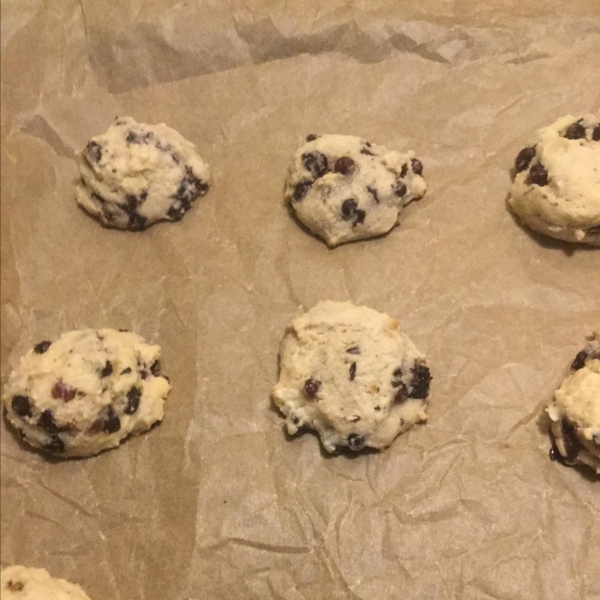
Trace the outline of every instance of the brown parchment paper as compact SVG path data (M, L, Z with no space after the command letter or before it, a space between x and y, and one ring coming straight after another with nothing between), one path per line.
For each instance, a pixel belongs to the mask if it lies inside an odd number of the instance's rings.
M511 162L535 129L564 114L600 113L600 3L596 0L422 0L375 2L133 0L129 2L5 0L2 9L2 382L30 345L76 327L127 327L162 345L164 368L173 384L163 425L115 450L87 460L51 462L25 448L2 423L2 564L36 565L81 584L94 600L313 599L600 600L600 482L588 471L564 468L548 460L549 443L537 420L587 334L600 323L600 252L543 239L519 227L505 208ZM381 454L326 458L313 434L288 440L268 395L277 378L278 345L287 322L322 299L349 300L392 314L428 358L433 374L429 424L414 428ZM425 199L407 209L401 226L384 238L329 249L293 222L281 200L288 160L308 132L356 134L398 150L414 149L424 164L429 189ZM76 153L91 136L103 132L117 115L130 115L143 122L165 122L196 144L214 171L214 186L181 223L157 225L141 235L102 229L75 206Z

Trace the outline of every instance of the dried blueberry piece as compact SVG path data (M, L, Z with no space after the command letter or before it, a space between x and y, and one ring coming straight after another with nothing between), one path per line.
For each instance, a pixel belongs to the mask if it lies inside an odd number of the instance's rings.
M127 404L124 410L124 414L134 414L138 409L140 401L141 395L141 390L136 387L132 387L127 394Z
M400 178L404 178L407 175L408 171L408 165L406 162L402 167L400 174Z
M571 140L585 139L586 135L586 130L584 126L580 123L573 123L566 131L564 135L565 138Z
M418 159L414 158L412 159L411 160L411 166L413 173L420 176L423 172L423 165Z
M527 169L535 155L535 147L526 147L521 150L517 156L515 160L515 167L517 174Z
M377 156L372 152L366 147L363 147L360 151L361 154L371 156ZM370 147L370 144L369 145Z
M49 341L46 340L39 343L34 346L34 352L37 354L42 354L46 352L49 348L53 342Z
M367 185L367 190L373 197L377 204L378 203L379 205L380 201L380 200L378 196L377 191L375 188L368 186Z
M129 226L130 230L135 231L142 231L145 227L147 222L147 218L137 213L129 214Z
M339 173L343 175L349 175L353 173L356 167L355 162L349 157L345 156L337 159L334 166L334 172Z
M121 373L121 375L122 375L126 374L131 373L132 369L130 367L126 367Z
M350 354L360 354L360 349L358 346L354 346L347 349L346 352Z
M394 396L394 402L399 404L407 400L410 396L407 389L405 385L402 381L393 382L394 387L399 387Z
M353 362L350 367L349 370L349 375L350 381L353 381L355 379L357 367L356 362Z
M60 429L54 420L53 412L49 409L47 409L42 412L37 422L37 426L42 428L50 434L54 434L59 433Z
M528 184L534 184L542 187L548 184L548 173L546 169L542 164L536 164L531 167L527 181Z
M310 134L306 137L306 141L309 142L316 140L319 136L318 136L315 134Z
M49 452L54 453L60 453L64 452L65 448L63 441L56 435L53 435L50 439L48 443L44 445L44 449Z
M366 216L366 212L362 209L358 209L356 212L356 220L354 224L355 226L364 222Z
M567 419L563 418L561 422L561 432L566 458L571 461L575 459L582 448L582 444L578 438L575 427Z
M305 381L304 388L304 394L309 398L315 398L318 392L321 387L321 382L312 378L310 378Z
M158 376L160 375L161 367L160 360L157 359L151 366L150 368L151 372L154 376Z
M121 426L120 419L112 406L109 406L108 411L104 420L103 428L104 432L110 434L115 432L119 430Z
M192 202L199 194L204 193L208 190L208 184L197 177L195 175L190 167L186 165L185 174L175 195L177 199L181 200L183 202Z
M347 199L342 203L341 210L342 216L345 220L349 220L353 218L356 212L358 205L354 199Z
M426 399L428 395L431 379L432 379L429 368L424 363L415 363L415 364L411 371L413 377L411 383L411 391L409 395L409 398Z
M358 434L350 434L347 439L347 443L350 449L354 451L359 451L364 447L366 439Z
M113 372L113 366L111 362L110 361L106 361L106 363L101 372L101 377L106 377L112 374Z
M173 221L180 221L183 217L186 211L186 209L183 204L179 204L177 208L174 204L169 208L167 212L167 216Z
M316 179L321 177L326 174L329 170L327 157L320 152L316 151L309 153L302 154L302 161L305 167L312 175Z
M17 395L12 398L11 405L12 409L18 416L22 417L31 416L32 414L31 409L31 405L29 397L24 395Z
M584 367L586 361L588 357L588 353L584 350L581 350L576 356L571 366L572 370L576 371Z
M595 141L600 141L600 126L596 126L593 131L592 135L592 139Z
M405 184L401 179L397 179L395 183L394 190L394 194L399 197L403 197L405 196L407 192L407 188Z
M76 393L76 389L72 387L60 380L53 387L51 391L52 397L56 399L61 399L66 402L70 401L74 398Z
M303 199L307 193L313 182L309 180L303 180L296 185L293 192L292 196L294 200L299 201Z
M88 158L95 162L100 162L102 155L102 151L101 147L98 143L94 141L90 141L86 146L86 151Z

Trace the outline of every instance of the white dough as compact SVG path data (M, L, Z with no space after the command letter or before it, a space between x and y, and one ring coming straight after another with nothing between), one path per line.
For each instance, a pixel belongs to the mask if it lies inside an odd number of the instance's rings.
M29 568L18 566L11 566L2 570L0 577L0 592L2 600L91 600L80 587L63 579L51 577L45 569Z

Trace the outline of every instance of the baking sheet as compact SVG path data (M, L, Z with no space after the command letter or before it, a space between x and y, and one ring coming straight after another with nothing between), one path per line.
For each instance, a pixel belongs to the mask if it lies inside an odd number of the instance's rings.
M600 252L543 239L519 227L505 208L511 162L535 129L564 114L600 113L600 3L594 0L359 2L180 2L160 0L121 2L10 0L2 3L2 382L30 345L77 327L128 327L162 346L164 370L173 384L163 425L115 450L87 460L51 462L25 448L2 423L2 564L40 566L81 584L94 600L315 599L600 599L600 505L598 477L548 461L549 444L538 418L587 334L600 323ZM348 300L390 313L427 356L433 375L429 424L413 428L382 454L324 457L315 435L287 438L268 396L277 378L277 347L287 321L324 299ZM288 161L307 133L348 133L400 150L414 149L424 164L429 190L424 199L406 209L402 225L384 238L329 249L296 225L281 202ZM119 115L130 115L142 122L165 122L193 142L214 170L214 187L179 224L160 224L141 234L102 229L74 204L75 152Z

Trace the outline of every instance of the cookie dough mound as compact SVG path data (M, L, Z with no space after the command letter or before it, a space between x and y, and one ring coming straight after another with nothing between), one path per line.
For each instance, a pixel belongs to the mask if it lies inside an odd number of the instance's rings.
M386 233L399 222L399 213L405 205L422 197L426 190L426 183L422 176L423 166L415 157L414 152L402 153L390 151L383 146L372 144L358 137L341 135L308 136L305 144L298 149L290 165L285 190L285 199L299 220L331 247L350 241L373 237Z
M163 124L151 125L137 123L132 117L121 117L116 120L103 135L92 138L77 158L81 179L76 191L77 201L84 210L108 227L140 231L161 220L179 221L191 207L196 198L207 193L211 181L209 167L198 154L194 145L186 140L177 132Z
M325 450L332 453L343 447L358 451L365 447L383 449L390 445L396 436L427 417L425 413L431 378L425 359L407 336L400 331L398 320L366 307L358 307L351 304L327 301L319 304L287 326L280 348L280 378L273 391L274 402L285 416L288 433L295 434L302 426L318 431Z
M136 333L109 329L87 330L66 332L56 342L42 341L21 358L20 366L11 373L3 398L8 419L27 443L60 457L80 457L93 455L107 449L116 447L128 436L143 433L164 417L164 402L170 390L169 381L160 375L160 347L148 344Z
M588 465L600 475L600 334L596 333L589 338L589 343L576 357L571 367L571 373L556 392L554 400L547 409L552 421L551 432L557 449L565 463L572 465L578 463Z
M0 586L2 600L91 600L79 586L71 583L63 579L51 577L45 569L29 568L19 566L11 566L2 570L0 577L1 581Z
M511 188L509 202L516 215L532 229L558 239L596 246L600 246L600 126L597 118L590 116L578 118L569 115L559 119L551 125L538 131L531 145L521 150L515 161L516 175Z

